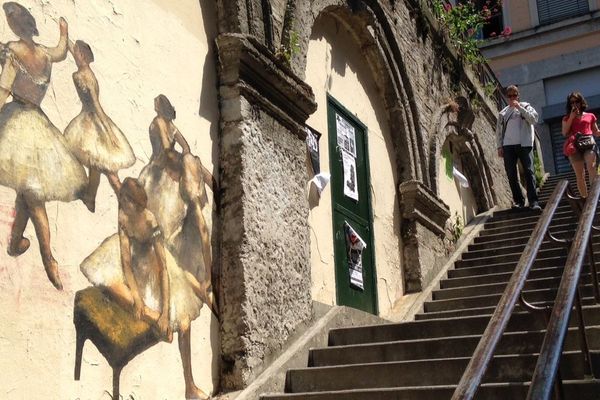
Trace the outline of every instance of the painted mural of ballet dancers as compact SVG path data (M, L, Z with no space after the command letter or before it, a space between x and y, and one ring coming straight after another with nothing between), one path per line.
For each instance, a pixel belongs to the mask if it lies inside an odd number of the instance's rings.
M80 267L82 272L93 285L107 288L112 297L126 309L131 310L136 317L144 320L154 326L166 341L172 341L172 332L177 332L186 388L186 399L205 399L209 397L195 385L192 373L191 358L191 321L198 317L203 304L201 298L204 294L204 290L194 276L180 267L171 253L164 245L163 234L154 215L148 208L148 198L144 189L136 178L125 178L119 192L118 233L109 237L89 256L83 261Z
M71 121L65 130L65 137L72 153L76 156L79 161L89 169L89 178L87 188L82 197L82 201L91 212L95 212L95 201L101 174L105 175L114 191L118 193L121 184L117 174L118 170L132 166L135 162L135 157L132 149L126 137L105 112L99 102L99 88L97 79L89 64L94 61L94 55L89 45L83 41L77 40L74 44L69 41L69 50L73 56L78 69L73 75L73 81L82 104L81 112Z
M202 211L208 203L206 185L214 192L216 188L216 182L213 176L202 164L199 158L190 153L189 145L173 122L176 115L175 110L165 95L159 95L154 102L157 114L148 129L153 152L149 163L142 171L139 178L147 193L152 193L148 202L148 207L154 214L165 236L165 243L177 261L178 265L196 277L201 283L204 294L202 298L217 317L218 309L212 286L212 263L210 233ZM175 143L180 145L182 152L175 151Z
M11 233L8 254L14 257L23 254L30 246L29 240L22 236L29 219L33 222L45 271L51 283L58 289L62 289L57 262L52 255L50 243L50 232L45 202L54 200L67 201L75 200L87 181L85 170L69 150L61 133L51 122L40 107L50 82L52 64L65 60L67 51L68 25L62 17L59 22L60 38L57 47L49 48L35 43L33 37L38 35L35 18L24 7L14 2L5 2L3 6L10 29L19 37L18 41L10 42L6 45L2 72L0 76L0 178L0 184L14 189L17 194L15 204L16 213ZM5 103L11 94L12 102Z

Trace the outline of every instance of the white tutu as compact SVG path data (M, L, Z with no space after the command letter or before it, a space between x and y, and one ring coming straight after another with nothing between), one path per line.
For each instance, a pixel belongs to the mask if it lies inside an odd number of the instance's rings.
M169 251L165 249L167 272L169 276L170 313L169 318L171 327L175 332L189 327L190 322L199 316L203 302L195 294L183 270L177 265L175 260ZM118 234L114 234L103 241L100 246L81 263L80 270L94 286L107 286L117 283L125 283L120 254L120 244ZM132 241L132 270L138 286L139 293L146 306L157 312L161 312L161 296L159 279L148 257L154 251L142 250L145 246L151 246L151 244L139 244L137 249Z
M83 167L69 150L62 135L41 110L38 106L28 105L15 101L5 105L0 112L0 184L12 188L18 193L27 194L40 201L50 201L54 200L69 201L77 199L79 193L87 182L87 178Z
M116 172L121 169L131 167L135 162L135 157L132 149L126 137L110 118L107 120L114 135L115 143L111 141L100 120L97 114L92 112L83 111L71 121L65 130L65 138L71 151L81 163L89 167L93 167L103 171L107 171Z
M156 161L152 161L140 172L139 181L144 187L148 197L148 203L147 208L153 213L164 236L166 246L176 259L179 266L190 273L201 282L205 280L206 272L204 262L202 241L194 219L188 217L188 206L181 194L180 183L172 178ZM197 189L198 193L204 193L204 190ZM200 194L196 195L200 199Z

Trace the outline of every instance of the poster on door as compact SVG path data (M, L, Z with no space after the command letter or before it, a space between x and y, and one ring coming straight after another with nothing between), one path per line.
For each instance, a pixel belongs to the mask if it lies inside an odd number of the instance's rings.
M336 123L337 139L337 143L340 149L350 154L356 159L356 139L355 130L353 126L346 120L338 114L336 114Z
M356 166L356 162L354 157L350 154L342 150L342 156L344 175L344 195L356 201L359 201L358 187Z
M350 286L358 289L364 292L364 283L362 261L362 253L366 247L366 243L350 225L346 221L344 225L349 272L349 280Z

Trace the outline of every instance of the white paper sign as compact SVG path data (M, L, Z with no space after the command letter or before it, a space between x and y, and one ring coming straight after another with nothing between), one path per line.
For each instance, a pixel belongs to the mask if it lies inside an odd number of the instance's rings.
M356 201L359 200L357 175L355 158L350 154L342 150L343 167L344 171L344 195Z
M467 178L455 167L453 167L453 175L458 181L461 187L466 188L470 187L469 186L469 183Z
M329 183L330 179L330 174L325 172L316 175L312 178L310 182L316 187L317 192L320 196L326 185Z
M336 121L337 139L337 143L341 150L345 151L350 154L354 157L356 157L356 145L355 130L353 126L347 121L343 117L336 113Z
M346 238L346 243L348 255L348 261L350 285L364 291L364 283L362 261L362 256L363 250L367 247L366 243L350 225L345 221L344 227Z

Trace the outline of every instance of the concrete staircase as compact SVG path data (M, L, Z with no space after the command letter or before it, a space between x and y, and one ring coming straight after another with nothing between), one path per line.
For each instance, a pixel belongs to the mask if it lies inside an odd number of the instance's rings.
M328 347L311 349L307 368L287 370L284 394L271 394L260 396L265 400L303 399L322 400L389 400L396 399L441 400L450 398L511 275L540 214L529 210L504 210L495 213L475 240L434 292L431 301L424 303L424 310L411 322L330 330ZM517 307L477 395L477 399L525 399L546 326L545 315L530 313ZM568 251L560 245L545 241L526 283L525 299L534 304L550 304L554 298ZM579 350L579 337L576 328L577 318L574 313L560 364L566 399L600 400L600 380L584 377L582 356ZM595 305L588 271L586 266L582 290L584 313L590 349L600 351L600 306ZM560 206L551 226L551 232L559 237L571 237L578 221L565 200ZM558 179L566 176L550 177L540 194L542 205L550 195ZM600 369L600 357L593 352L594 369ZM600 234L595 249L600 254ZM571 183L575 176L567 176Z

